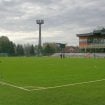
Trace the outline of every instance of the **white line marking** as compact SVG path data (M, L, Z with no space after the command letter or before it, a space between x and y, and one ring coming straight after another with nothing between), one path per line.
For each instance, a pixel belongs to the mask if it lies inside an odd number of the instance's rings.
M42 89L46 87L42 87L34 86L24 86L24 88L30 88L32 90L31 88L36 89L34 88L38 89Z
M105 79L100 79L102 80L97 80L85 82L75 83L63 85L50 87L44 87L40 89L32 89L29 91L34 91L37 90L35 91L40 90L44 90L57 88L65 87L78 85L86 84L98 82L103 81L105 81Z
M45 90L50 89L59 88L71 86L79 85L93 83L98 82L105 81L105 79L100 79L102 80L97 80L85 82L74 83L70 84L62 85L50 87L38 87L40 88L35 87L38 89L27 89L23 87L17 86L10 83L5 82L1 81L0 82L1 85L5 85L19 89L27 91L33 91L37 90L35 91L41 90Z
M30 90L22 87L11 84L6 82L0 81L1 86L2 85L5 85L19 89L27 91L31 91Z

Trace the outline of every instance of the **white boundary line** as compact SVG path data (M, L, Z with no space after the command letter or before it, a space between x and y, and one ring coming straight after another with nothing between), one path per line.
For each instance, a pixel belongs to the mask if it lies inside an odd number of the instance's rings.
M78 85L86 84L98 82L105 81L105 79L100 79L102 80L97 80L85 82L75 83L63 85L56 86L50 87L45 87L38 89L32 89L29 91L34 91L37 90L35 91L41 90L45 90L52 89L65 87Z
M56 86L50 87L41 87L37 89L27 89L23 87L17 86L10 83L5 82L1 81L0 82L1 85L4 85L16 88L22 90L30 92L28 91L32 92L30 91L39 91L37 90L41 91L39 90L45 90L52 89L65 87L79 85L86 84L98 82L105 81L105 79L99 79L101 80L97 80L85 82L74 83L63 85ZM37 87L36 86L36 88L37 88Z
M27 88L31 88L36 89L42 89L46 87L42 87L34 86L25 86L23 87L27 89ZM31 90L33 89L29 89Z
M30 91L30 90L22 87L11 84L6 82L0 81L1 86L2 85L5 85L19 89L26 91Z

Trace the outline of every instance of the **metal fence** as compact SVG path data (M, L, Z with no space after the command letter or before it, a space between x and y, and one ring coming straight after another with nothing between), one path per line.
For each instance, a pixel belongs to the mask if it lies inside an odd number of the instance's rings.
M65 53L65 57L74 58L72 57L77 58L105 58L105 53ZM60 54L62 53L56 53L51 56L55 57L60 57Z

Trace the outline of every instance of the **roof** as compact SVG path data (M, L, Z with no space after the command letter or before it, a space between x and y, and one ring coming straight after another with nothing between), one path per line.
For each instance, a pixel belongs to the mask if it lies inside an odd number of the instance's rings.
M83 34L77 34L78 38L80 36L92 36L94 34L92 33L85 33Z
M100 35L105 35L105 28L104 28L100 30L94 30L93 32L81 34L77 34L78 37L87 36Z

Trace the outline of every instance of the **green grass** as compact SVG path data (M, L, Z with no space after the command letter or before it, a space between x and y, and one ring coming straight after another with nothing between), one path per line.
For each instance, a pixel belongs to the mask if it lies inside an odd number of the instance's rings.
M33 57L33 58L22 57L18 58L13 57L2 58L1 56L0 61L0 81L5 81L8 83L14 84L14 85L23 87L27 86L44 87L56 86L68 84L73 83L84 82L96 80L105 79L105 59L85 59L81 58L81 59L77 58L79 59L72 58L74 59L68 58L64 59L56 58L49 58L45 57L41 58L37 58ZM105 81L99 81L101 82L96 82L87 84L83 84L79 85L64 87L59 88L42 90L36 91L30 91L30 92L19 89L9 86L4 85L0 85L0 105L104 105L105 103L105 98L104 100L105 94Z

